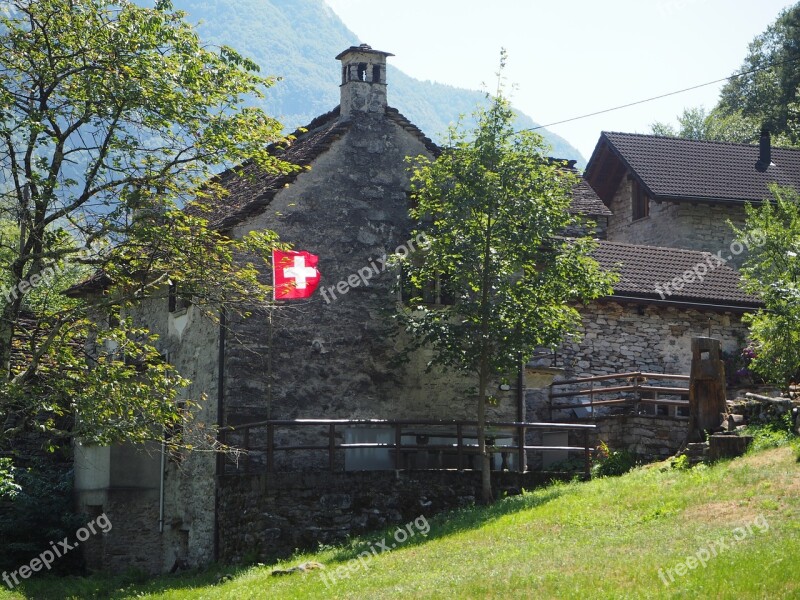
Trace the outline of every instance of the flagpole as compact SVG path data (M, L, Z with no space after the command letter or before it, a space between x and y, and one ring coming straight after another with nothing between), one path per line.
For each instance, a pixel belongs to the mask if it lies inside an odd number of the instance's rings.
M273 379L272 366L273 344L273 333L274 329L273 322L273 312L275 308L274 302L268 307L268 343L267 366L267 420L271 419L272 387Z

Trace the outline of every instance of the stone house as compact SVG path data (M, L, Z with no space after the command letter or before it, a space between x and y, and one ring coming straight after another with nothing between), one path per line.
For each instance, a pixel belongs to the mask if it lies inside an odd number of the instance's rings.
M746 240L735 241L728 220L738 227L744 224L744 203L758 203L770 196L769 185L774 183L800 189L800 150L793 148L771 148L769 167L758 171L755 166L760 157L760 146L603 131L584 172L585 179L612 213L608 226L608 239L617 242L698 250L720 254L728 262L739 266L746 255Z
M273 150L304 169L290 175L264 175L248 164L218 176L229 195L203 213L213 226L234 238L262 228L277 231L282 240L320 256L321 292L282 311L255 306L251 318L214 323L190 302L150 300L133 315L159 335L162 353L193 383L187 394L209 398L197 419L226 429L269 419L472 419L471 381L446 373L424 373L428 357L422 351L403 364L396 360L403 346L403 338L389 335L389 315L397 304L396 273L384 267L386 255L414 248L408 209L407 156L436 157L440 148L387 102L386 54L361 44L341 52L341 104L297 132L294 142ZM693 228L694 218L686 212L692 201L668 199L635 154L618 150L627 134L603 134L582 183L574 188L572 210L597 223L598 261L623 275L611 297L581 308L586 336L582 342L564 344L554 363L568 374L596 374L638 369L687 372L689 337L710 331L732 347L746 334L739 317L758 303L738 290L737 273L726 265L714 265L702 280L689 282L661 298L654 286L711 261L698 245L682 248L684 233L677 230L682 218ZM307 471L302 481L313 481L327 465L326 455L285 453L274 468L290 475L226 483L224 465L209 454L194 453L175 463L158 448L76 447L76 494L79 508L90 514L105 512L114 524L112 534L90 540L94 568L136 567L153 572L240 556L242 545L298 544L335 539L319 535L318 521L300 526L309 504L297 505L297 495L286 496L281 507L257 504L282 486L297 488L297 470ZM542 420L542 392L505 385L487 418L495 421ZM361 487L363 498L378 497L374 473L362 481L324 479L337 494L319 494L319 519L350 519L342 514L359 504L342 490ZM326 432L309 429L303 433L283 430L248 439L248 447L297 443L319 445ZM391 433L353 427L337 432L338 440L379 443ZM648 214L630 224L632 182L647 191ZM426 483L442 491L436 498L464 485L438 477ZM387 489L422 489L420 480L386 484ZM718 199L716 205L697 200L698 211L733 206ZM348 463L345 456L336 467L357 470L363 462ZM662 233L633 232L647 223ZM373 525L367 505L358 518ZM349 528L328 528L337 535L358 529ZM255 452L248 459L258 464L264 457ZM395 499L385 505L397 514ZM419 511L419 496L410 503Z
M440 149L398 111L387 104L386 54L363 44L341 52L341 104L297 132L294 142L272 149L284 159L304 168L290 175L265 174L248 165L221 174L218 180L230 193L202 213L212 226L234 238L262 228L276 231L285 242L319 256L319 268L323 276L318 294L306 301L294 301L285 310L256 307L248 320L230 319L218 326L189 302L146 301L133 316L159 335L160 350L192 383L187 395L208 397L198 420L225 428L270 419L472 419L471 380L443 373L425 374L428 357L422 351L403 364L398 361L404 340L388 334L397 298L395 272L385 266L386 255L415 249L420 241L411 237L412 223L408 214L409 182L406 157L436 156ZM76 452L76 490L79 508L89 513L105 511L114 524L113 534L94 541L105 546L91 555L104 557L94 567L140 567L147 571L164 571L177 564L198 565L214 560L219 543L218 464L213 455L194 453L178 463L165 459L160 449L77 447ZM278 460L275 471L326 469L328 464L325 453L285 453ZM489 409L488 421L516 420L519 406L513 390L498 390L499 403ZM274 445L321 443L325 430L276 431ZM387 431L354 427L337 432L338 439L372 443L386 438ZM265 431L261 439L249 438L248 447L267 444ZM594 208L604 214L608 210L597 200ZM264 458L251 453L250 465ZM231 433L228 443L243 443ZM83 291L96 293L94 282Z

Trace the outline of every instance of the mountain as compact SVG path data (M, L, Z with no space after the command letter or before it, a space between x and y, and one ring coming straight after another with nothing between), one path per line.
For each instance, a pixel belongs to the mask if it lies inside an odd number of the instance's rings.
M263 74L281 76L282 80L269 90L267 98L261 104L267 113L280 119L289 131L306 124L315 117L335 107L339 100L340 72L333 57L346 48L370 40L360 40L322 0L174 0L174 6L187 12L187 21L198 26L200 37L207 43L230 46L261 65ZM389 102L437 142L459 115L470 115L478 104L485 100L484 93L412 78L398 69L389 66L387 75L389 86ZM580 167L586 162L579 152L564 139L545 130L540 130L552 148L552 156L577 160ZM519 112L517 123L518 128L529 128L538 125L529 117ZM388 51L392 48L377 48Z

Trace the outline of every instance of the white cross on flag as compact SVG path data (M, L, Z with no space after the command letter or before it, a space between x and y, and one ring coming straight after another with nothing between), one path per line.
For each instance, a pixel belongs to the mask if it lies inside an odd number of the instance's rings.
M300 299L310 297L317 288L320 280L320 274L316 267L319 257L305 251L289 251L273 250L273 287L275 300Z

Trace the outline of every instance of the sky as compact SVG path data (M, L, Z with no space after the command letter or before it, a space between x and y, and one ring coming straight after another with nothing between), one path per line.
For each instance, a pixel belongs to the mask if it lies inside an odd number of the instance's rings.
M501 47L509 52L505 74L514 105L543 125L622 105L727 77L742 65L749 43L772 23L782 9L794 3L781 0L575 0L570 3L535 0L325 0L359 38L358 42L395 54L389 61L415 78L475 89L495 89ZM588 160L602 130L647 133L654 121L676 123L676 117L686 107L704 106L707 110L715 106L722 82L666 98L547 128L572 143Z

